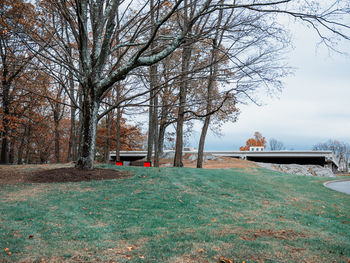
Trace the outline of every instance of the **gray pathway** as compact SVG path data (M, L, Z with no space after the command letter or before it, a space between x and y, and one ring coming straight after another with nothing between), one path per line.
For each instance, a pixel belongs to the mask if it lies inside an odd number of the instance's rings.
M346 181L340 181L328 182L324 184L325 186L329 188L340 192L345 193L350 195L350 180Z

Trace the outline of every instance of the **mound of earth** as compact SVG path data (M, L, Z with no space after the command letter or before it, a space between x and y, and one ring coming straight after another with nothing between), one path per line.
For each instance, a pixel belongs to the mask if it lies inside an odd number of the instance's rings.
M205 154L204 157L203 168L211 169L230 168L255 168L259 166L253 162L236 158L229 157L217 156L209 154ZM197 163L197 154L190 154L188 153L183 156L183 161L184 167L186 167L195 168ZM173 158L162 158L160 161L160 165L164 167L168 167L172 166L173 162Z
M129 172L117 170L99 169L95 169L88 171L80 170L73 167L65 167L61 168L51 169L49 165L43 166L29 166L24 165L20 166L0 166L0 185L10 184L15 183L52 183L73 182L77 182L94 180L98 180L119 179L132 176ZM22 169L26 167L28 169ZM31 169L30 167L35 167ZM54 166L50 166L53 168Z

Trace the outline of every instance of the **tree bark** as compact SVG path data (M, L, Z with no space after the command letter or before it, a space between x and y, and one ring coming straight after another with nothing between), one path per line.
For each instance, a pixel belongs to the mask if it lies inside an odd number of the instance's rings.
M159 139L158 134L159 133L158 126L158 95L156 95L154 99L154 117L153 115L154 121L154 167L159 167L159 159L158 142Z
M121 143L121 109L119 105L117 108L117 112L116 129L116 161L120 161L120 157ZM121 87L119 81L117 84L117 102L121 101L120 100L121 95Z
M76 109L74 106L70 108L71 122L70 132L69 145L67 158L67 162L74 161L76 160L76 148L77 150L76 143L76 126L75 119ZM71 73L69 77L70 85L70 92L72 97L74 97L74 86L73 77Z
M75 107L71 107L71 120L70 135L68 153L67 158L67 162L74 161L75 161L76 153L76 134L75 115Z
M181 84L179 94L179 107L177 119L176 138L175 152L174 163L174 167L182 167L183 165L182 161L183 145L183 129L185 114L185 109L187 90L188 82L188 78L189 64L191 56L191 48L187 43L183 49L182 55Z
M9 119L10 111L10 107L9 92L10 86L6 81L2 81L3 95L2 93L3 100L2 98L3 114L2 124L3 128L2 138L1 149L1 154L0 163L4 164L8 164L9 162L9 150L10 152L9 145L9 140L10 126L9 128L10 123Z
M147 152L146 161L150 162L151 161L152 161L153 146L154 140L154 120L153 107L154 93L152 89L151 87L150 93L149 108L149 114L148 131L147 148Z
M56 163L59 163L60 161L60 150L59 133L59 111L58 109L59 105L56 105L56 108L54 112L54 120L55 138L55 159Z
M107 163L109 162L110 156L110 147L111 137L110 139L111 133L112 116L112 112L111 112L107 115L106 126L107 131L106 140L106 145L104 151L104 162Z
M30 148L31 140L31 135L32 129L31 131L31 126L29 123L28 127L27 136L27 141L26 154L25 163L27 164L31 163L31 153L30 155L31 147Z
M98 118L99 101L95 97L93 85L88 87L83 87L85 91L82 107L82 118L80 146L80 154L79 158L77 162L77 168L85 170L89 170L93 169L94 163L95 151L96 133Z
M10 143L9 158L9 162L10 164L14 164L15 162L15 149L16 141L15 139L17 138L13 137L12 136Z
M28 129L27 126L25 126L23 134L21 138L21 140L20 145L18 149L18 158L17 163L19 164L23 164L23 152L26 138L27 138Z
M210 115L206 117L202 128L199 145L198 149L197 164L197 168L202 168L204 156L203 157L204 149L205 140L207 133L210 122Z
M160 123L159 127L158 142L158 152L159 156L162 156L164 152L164 142L165 138L166 126L165 124Z

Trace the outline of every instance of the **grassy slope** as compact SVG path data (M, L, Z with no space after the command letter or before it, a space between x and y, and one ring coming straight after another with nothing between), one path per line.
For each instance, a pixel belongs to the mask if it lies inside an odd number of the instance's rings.
M333 260L345 263L350 257L350 197L323 187L322 183L328 179L287 175L263 169L242 170L238 169L211 170L184 168L180 169L170 168L122 168L133 170L137 176L121 180L60 184L44 184L1 186L0 201L0 261L33 261L42 259L59 262L63 261L154 262L217 262L220 256L238 261L263 260L267 262L329 262ZM6 253L3 248L10 248Z

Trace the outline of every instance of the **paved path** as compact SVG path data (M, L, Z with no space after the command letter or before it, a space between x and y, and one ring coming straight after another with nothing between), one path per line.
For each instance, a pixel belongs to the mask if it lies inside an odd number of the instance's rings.
M343 193L350 194L350 180L346 180L348 181L340 181L328 182L324 184L325 186L329 188Z

